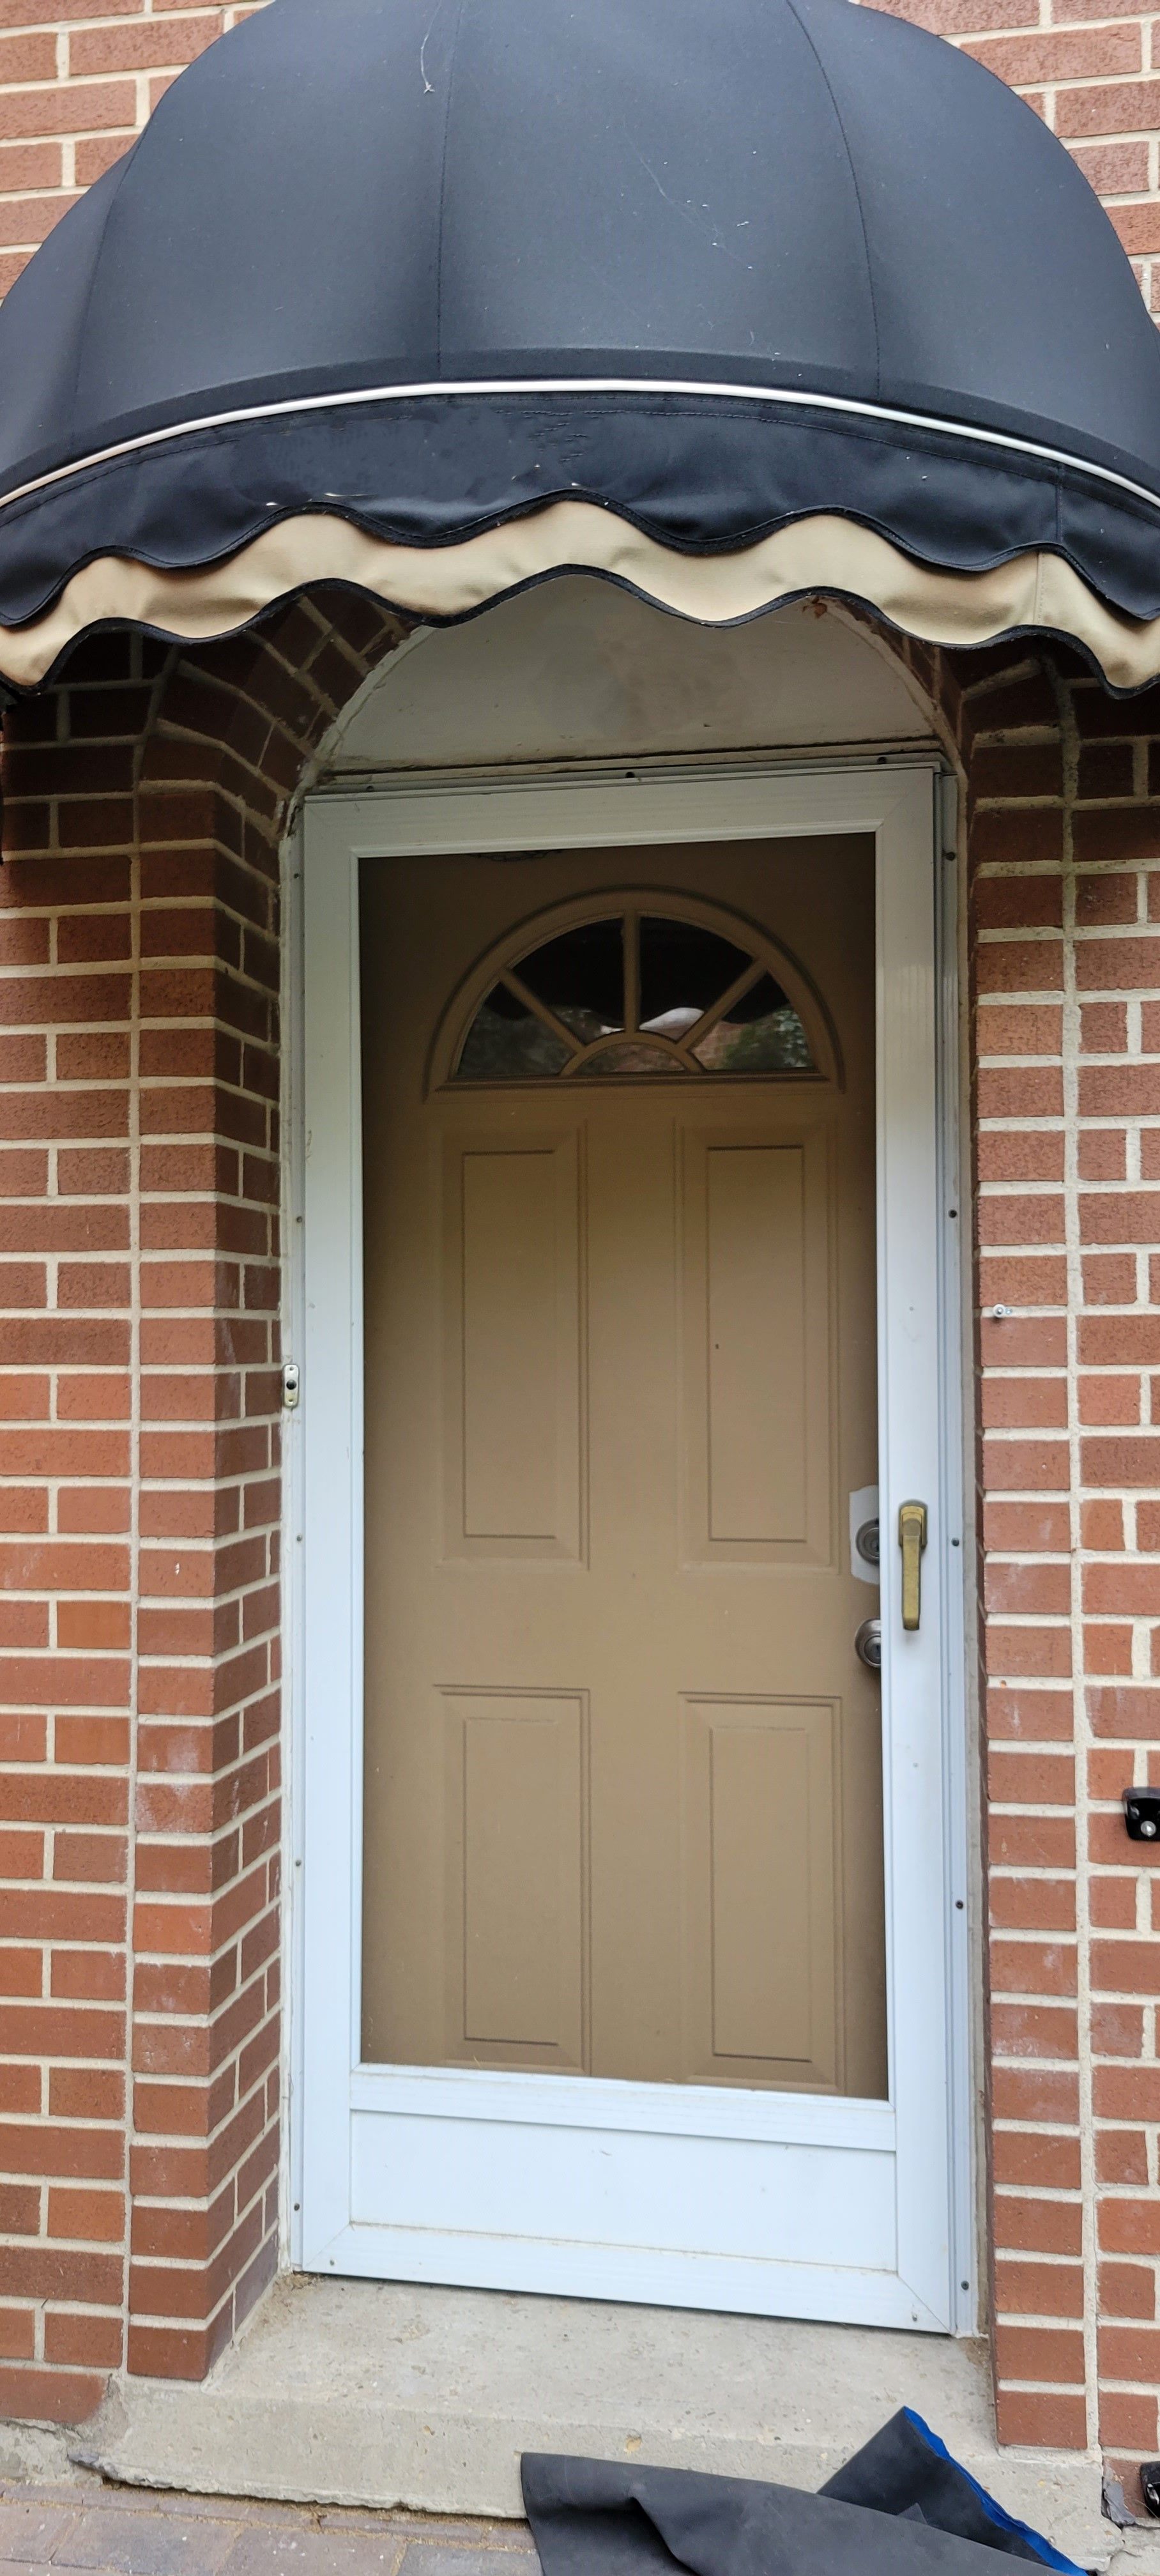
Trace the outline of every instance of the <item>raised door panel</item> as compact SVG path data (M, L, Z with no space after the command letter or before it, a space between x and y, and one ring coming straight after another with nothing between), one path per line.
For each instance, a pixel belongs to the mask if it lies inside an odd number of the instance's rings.
M839 2080L837 1999L839 1955L836 1765L837 1712L832 1704L770 1700L689 1699L685 1705L684 1821L686 1998L690 2080L834 2087Z
M583 1446L579 1174L575 1134L546 1139L449 1138L446 1148L443 1227L445 1552L448 1557L577 1557L581 1551Z
M803 1158L800 1146L710 1147L706 1154L707 1524L711 1541L802 1542L807 1536L804 1213Z
M450 2062L582 2070L586 2013L587 1708L584 1694L481 1692L444 1693L446 1861L445 1865L447 2054Z
M749 1132L713 1138L692 1134L685 1139L683 1191L685 1554L695 1558L823 1565L831 1562L833 1441L829 1153L824 1133L786 1138Z

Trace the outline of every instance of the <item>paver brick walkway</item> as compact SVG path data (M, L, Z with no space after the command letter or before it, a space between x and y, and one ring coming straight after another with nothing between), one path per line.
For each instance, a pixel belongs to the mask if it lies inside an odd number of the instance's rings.
M458 2521L326 2506L292 2506L232 2499L196 2498L104 2487L95 2480L65 2487L0 2485L0 2576L70 2576L73 2570L88 2576L538 2576L539 2563L527 2528L519 2524Z

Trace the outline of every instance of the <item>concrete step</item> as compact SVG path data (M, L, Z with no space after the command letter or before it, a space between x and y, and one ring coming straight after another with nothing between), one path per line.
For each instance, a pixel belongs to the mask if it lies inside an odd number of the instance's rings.
M1088 2568L1107 2567L1120 2543L1101 2513L1098 2457L997 2448L984 2346L899 2333L476 2291L289 2277L277 2282L236 2347L201 2387L138 2380L121 2382L71 2449L109 2477L143 2487L496 2517L520 2516L519 2455L526 2448L675 2465L815 2488L902 2403L917 2407L962 2462L1004 2502ZM1135 2576L1152 2576L1145 2549L1132 2546Z

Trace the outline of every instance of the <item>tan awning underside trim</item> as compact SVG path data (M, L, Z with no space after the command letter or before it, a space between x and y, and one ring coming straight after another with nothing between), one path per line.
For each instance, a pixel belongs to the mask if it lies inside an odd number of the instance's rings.
M989 572L962 573L919 566L883 537L841 517L818 514L739 551L709 556L677 554L591 502L563 502L450 547L408 548L376 540L338 516L311 512L275 525L224 563L186 573L163 573L121 557L99 558L77 574L41 621L0 632L0 672L19 686L38 684L77 635L104 621L132 621L180 641L205 641L233 634L276 601L310 584L346 582L415 617L459 617L542 575L567 568L609 574L664 608L704 624L728 624L769 609L795 594L823 591L862 601L908 635L947 646L980 646L1015 628L1049 630L1086 646L1113 687L1134 688L1160 674L1160 620L1137 621L1108 608L1063 560L1047 552L1025 554Z

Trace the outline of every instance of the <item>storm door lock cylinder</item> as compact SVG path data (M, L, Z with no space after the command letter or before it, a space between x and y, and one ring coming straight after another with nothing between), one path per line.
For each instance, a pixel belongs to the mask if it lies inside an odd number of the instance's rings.
M1152 1843L1160 1840L1160 1788L1131 1788L1122 1792L1126 1829L1129 1839Z

